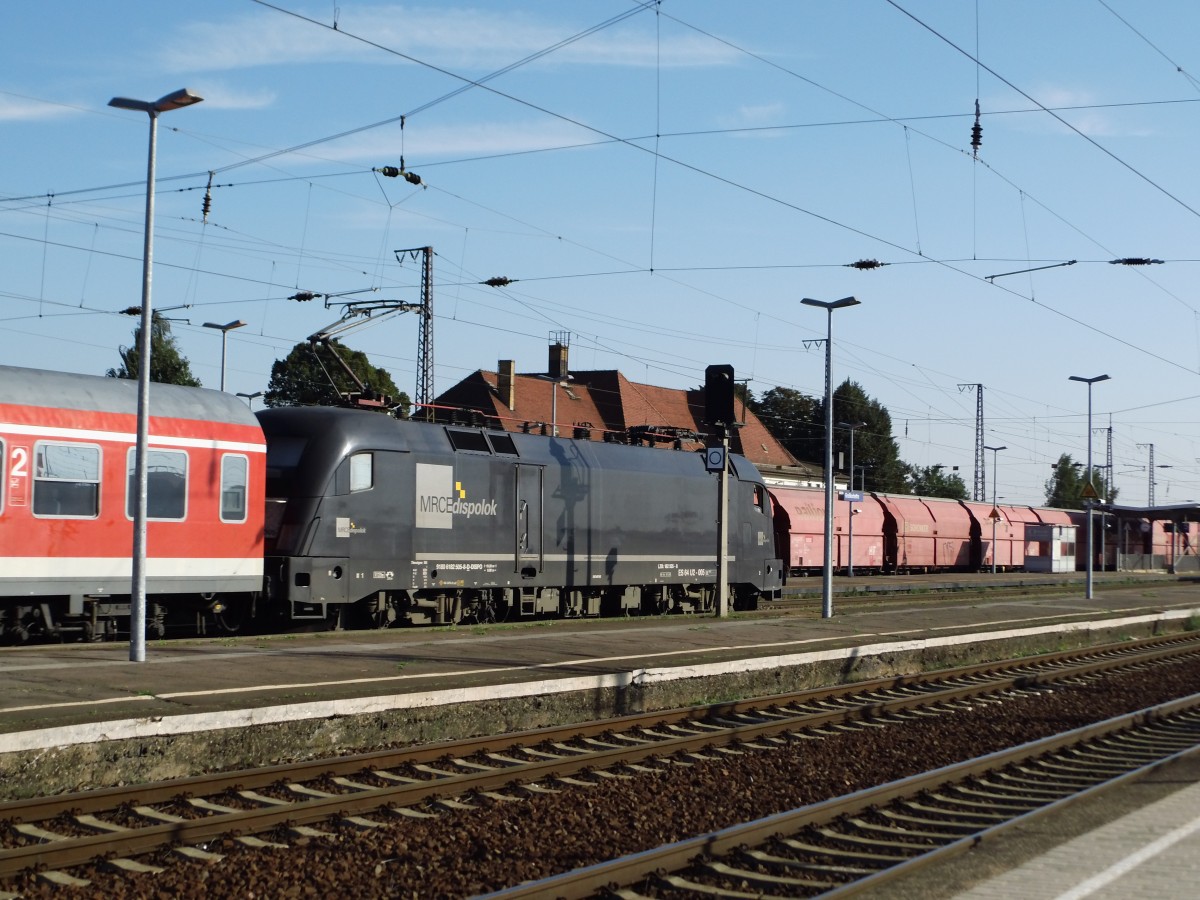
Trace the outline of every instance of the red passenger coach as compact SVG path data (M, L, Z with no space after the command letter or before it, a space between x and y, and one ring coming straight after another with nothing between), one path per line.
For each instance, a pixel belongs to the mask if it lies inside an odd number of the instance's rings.
M97 638L127 629L132 573L137 387L134 381L0 366L0 640L21 641L35 634ZM256 419L244 403L219 391L154 384L150 392L146 550L147 628L152 635L162 635L169 618L194 626L213 620L218 626L233 625L262 583L265 441Z

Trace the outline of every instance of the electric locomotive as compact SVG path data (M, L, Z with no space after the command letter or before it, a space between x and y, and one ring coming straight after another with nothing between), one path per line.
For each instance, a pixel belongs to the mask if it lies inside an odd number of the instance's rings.
M707 471L702 454L393 419L375 412L312 407L268 409L257 413L267 440L265 587L258 614L288 620L322 620L335 626L382 627L395 623L436 624L544 616L590 616L713 610L715 604L718 542L717 476ZM750 608L781 591L782 567L774 552L770 502L758 471L745 459L731 455L728 500L727 577L734 608Z

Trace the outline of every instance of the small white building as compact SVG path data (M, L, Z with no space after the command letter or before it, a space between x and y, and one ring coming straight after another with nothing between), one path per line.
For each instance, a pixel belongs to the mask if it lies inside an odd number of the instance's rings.
M1025 571L1030 572L1049 573L1072 572L1076 570L1076 539L1077 527L1073 525L1039 524L1027 524L1025 526Z

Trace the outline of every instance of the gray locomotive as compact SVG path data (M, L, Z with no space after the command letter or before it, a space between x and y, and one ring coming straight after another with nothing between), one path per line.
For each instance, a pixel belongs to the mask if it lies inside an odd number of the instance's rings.
M329 408L277 408L258 413L268 443L264 609L257 612L292 620L309 618L347 627L485 622L524 617L560 617L708 611L714 609L717 553L717 476L707 471L703 454L392 419L374 412ZM730 456L727 575L734 608L753 608L761 598L778 598L783 570L774 550L770 501L757 470L745 458Z

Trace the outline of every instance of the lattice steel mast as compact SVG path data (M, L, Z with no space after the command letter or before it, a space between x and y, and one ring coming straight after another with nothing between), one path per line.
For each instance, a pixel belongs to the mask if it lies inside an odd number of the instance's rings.
M983 393L984 386L980 384L957 384L960 391L975 389L977 393L976 430L975 441L974 480L972 497L973 501L985 502L987 498L986 487L986 474L984 436Z

